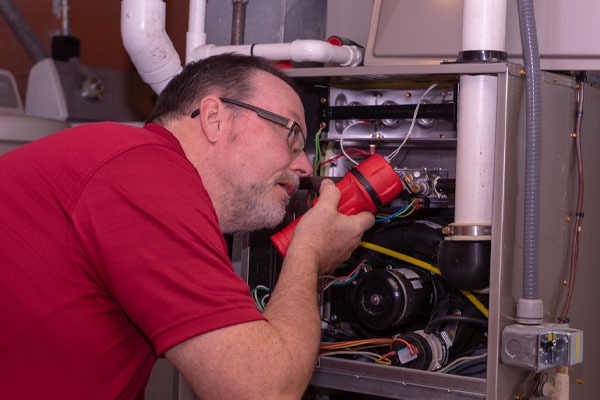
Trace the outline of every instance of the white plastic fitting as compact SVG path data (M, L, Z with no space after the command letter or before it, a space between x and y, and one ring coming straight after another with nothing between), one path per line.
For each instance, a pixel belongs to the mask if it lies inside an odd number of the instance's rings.
M542 390L542 394L546 397L548 397L553 400L569 400L569 382L568 367L558 367L554 379L553 384L548 382L543 385Z
M182 70L180 58L165 30L165 3L161 0L123 0L121 4L121 33L124 46L143 81L150 85L158 95L172 78Z
M529 299L519 298L517 305L517 312L516 319L518 323L525 325L540 325L543 321L543 303L541 299Z

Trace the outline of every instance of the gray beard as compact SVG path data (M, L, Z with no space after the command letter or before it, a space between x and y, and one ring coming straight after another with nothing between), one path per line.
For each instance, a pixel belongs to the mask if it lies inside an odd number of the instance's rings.
M264 183L248 185L238 184L233 186L233 193L223 201L228 203L225 209L229 210L228 218L226 223L222 224L223 233L249 232L265 228L273 228L282 222L285 216L286 209L290 201L289 196L282 200L273 199L269 194L273 191L274 187L278 186L276 182L285 178L289 181L291 176L286 174L293 175L295 181L299 180L295 175L288 173L284 173L277 179L275 183Z

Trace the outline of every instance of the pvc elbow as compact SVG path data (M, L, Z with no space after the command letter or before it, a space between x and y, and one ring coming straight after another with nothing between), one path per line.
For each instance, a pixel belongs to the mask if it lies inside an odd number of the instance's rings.
M142 79L151 86L158 95L173 77L181 71L181 63L178 55L165 30L165 3L161 0L123 0L121 8L121 32L124 46Z
M315 40L296 40L291 43L290 52L291 60L300 62L307 61L322 62L326 63L329 62L338 64L342 66L358 66L362 61L363 55L357 46L335 46L325 41Z

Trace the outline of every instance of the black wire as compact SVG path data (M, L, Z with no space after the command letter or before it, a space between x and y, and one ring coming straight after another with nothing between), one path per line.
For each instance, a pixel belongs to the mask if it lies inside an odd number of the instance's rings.
M486 367L484 367L477 370L469 371L465 369L466 370L453 371L455 370L449 371L448 370L448 374L458 375L465 376L473 376L481 374L486 372L487 371Z
M338 340L349 340L354 339L354 336L350 333L346 331L331 326L329 322L321 318L321 321L325 322L329 325L326 327L321 329L321 336L326 337L332 338Z
M487 327L487 320L471 317L466 316L462 316L448 315L431 320L427 325L424 330L425 333L432 333L433 329L445 322L464 322L485 327Z

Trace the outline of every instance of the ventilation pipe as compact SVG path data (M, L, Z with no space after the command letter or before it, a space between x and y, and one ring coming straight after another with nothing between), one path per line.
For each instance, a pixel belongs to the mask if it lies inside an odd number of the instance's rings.
M187 64L193 60L190 57L193 49L201 45L206 45L206 39L205 25L206 15L206 0L189 0L188 31L186 34L186 56L185 63Z
M173 76L181 72L180 60L165 30L165 2L161 0L122 0L121 13L121 32L124 46L142 79L157 93L161 92ZM205 22L206 12L206 0L189 0L189 27L186 36L186 63L196 61L214 55L231 52L240 54L260 56L273 60L286 60L298 62L310 62L333 63L343 66L356 66L363 63L363 49L354 45L336 46L322 40L298 40L288 43L218 46L206 44Z
M495 138L497 90L497 77L490 75L461 75L459 84L457 138L457 162L455 203L455 221L444 230L448 234L440 247L438 258L440 271L447 281L457 288L469 290L480 289L489 286L489 269L490 257ZM488 62L505 61L507 57L505 50L506 12L507 2L495 0L465 0L463 6L462 50L459 54L457 62Z
M205 19L206 7L206 0L190 0L190 21L194 20L195 26L190 26L188 34L188 43L186 47L186 63L203 59L212 56L231 52L241 54L259 56L276 61L315 62L337 64L344 67L361 65L363 61L363 49L355 45L345 45L337 46L323 40L296 40L289 43L257 44L242 45L245 25L245 10L248 0L232 0L234 6L231 41L232 45L228 46L216 46L205 42L206 36L204 32L199 29L204 28L204 24L197 23L199 19ZM189 36L193 39L193 43L189 43ZM203 40L196 39L203 34ZM195 10L192 10L192 2L194 5ZM198 10L202 13L197 14Z
M357 66L361 64L363 59L363 51L356 46L335 46L325 41L317 40L296 40L289 43L258 44L231 46L223 46L205 45L197 47L193 50L190 58L194 60L200 60L215 55L231 52L247 55L261 56L273 60L288 60L298 62L317 62L338 64L343 67L350 66Z

